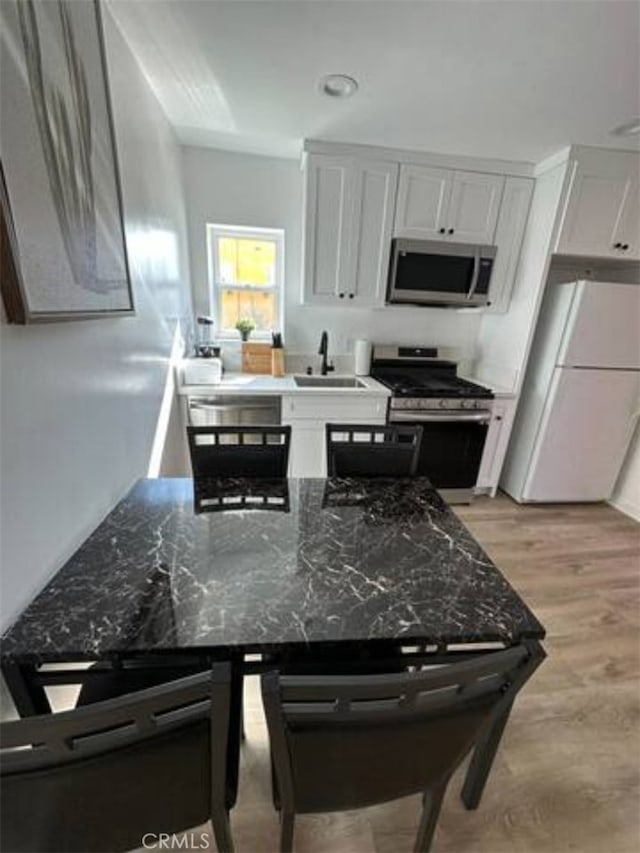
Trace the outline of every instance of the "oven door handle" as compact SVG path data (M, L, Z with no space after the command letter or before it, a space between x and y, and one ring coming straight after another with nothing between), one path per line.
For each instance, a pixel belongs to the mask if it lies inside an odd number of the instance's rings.
M480 269L480 251L479 247L476 247L474 257L474 262L472 278L469 290L467 294L467 299L470 300L474 295L478 284Z
M423 423L462 422L489 423L492 414L488 411L451 413L439 412L414 412L398 411L392 410L389 415L389 422L402 422Z

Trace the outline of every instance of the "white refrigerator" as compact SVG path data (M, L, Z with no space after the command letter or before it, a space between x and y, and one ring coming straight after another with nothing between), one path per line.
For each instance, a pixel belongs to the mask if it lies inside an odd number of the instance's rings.
M578 281L551 286L544 299L501 486L519 502L538 502L601 501L610 497L640 411L640 285L589 281Z

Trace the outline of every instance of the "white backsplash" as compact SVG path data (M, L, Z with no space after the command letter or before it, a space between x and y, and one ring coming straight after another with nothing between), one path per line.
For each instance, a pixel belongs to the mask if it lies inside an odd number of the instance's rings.
M308 352L289 352L285 347L285 373L290 374L305 374L308 367L312 367L314 374L320 373L322 358L316 351ZM225 372L242 372L241 341L226 341L221 343L221 353ZM442 354L443 358L454 360L458 363L458 374L463 375L472 375L473 365L473 353L462 347L448 348ZM353 352L345 354L333 354L329 345L328 361L333 364L335 373L350 375L354 373L354 356Z

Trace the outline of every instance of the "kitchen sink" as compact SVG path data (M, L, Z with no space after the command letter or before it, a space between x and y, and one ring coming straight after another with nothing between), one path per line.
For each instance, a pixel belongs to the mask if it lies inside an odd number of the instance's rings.
M320 376L302 375L293 377L297 386L303 388L340 388L365 389L367 386L357 378L353 377L340 377Z

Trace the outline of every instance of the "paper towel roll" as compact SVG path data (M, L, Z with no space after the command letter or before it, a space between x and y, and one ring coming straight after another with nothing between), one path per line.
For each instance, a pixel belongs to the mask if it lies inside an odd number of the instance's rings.
M363 339L359 339L355 341L354 359L355 365L355 374L361 376L368 376L370 371L371 351L371 343L367 340Z

